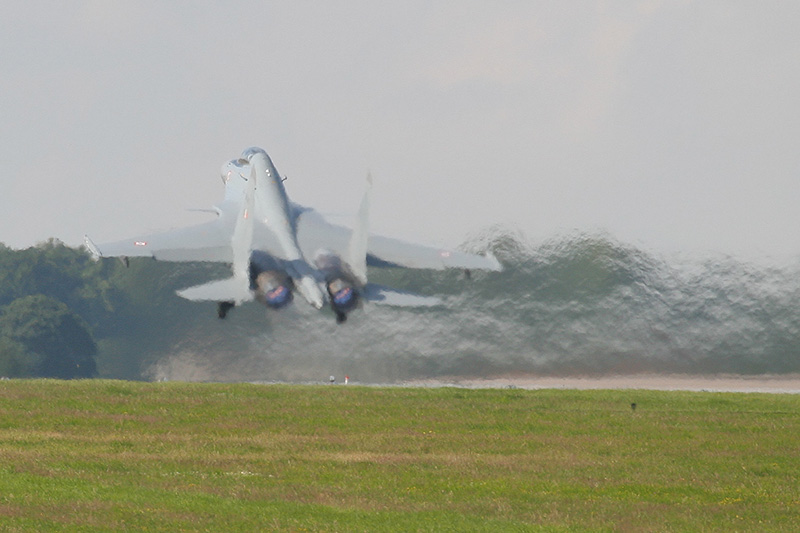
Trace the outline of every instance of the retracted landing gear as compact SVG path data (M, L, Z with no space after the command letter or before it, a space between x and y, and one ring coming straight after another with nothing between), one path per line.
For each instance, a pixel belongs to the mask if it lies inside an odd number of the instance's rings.
M218 317L221 319L225 319L229 310L235 306L235 302L226 301L222 302L218 302Z

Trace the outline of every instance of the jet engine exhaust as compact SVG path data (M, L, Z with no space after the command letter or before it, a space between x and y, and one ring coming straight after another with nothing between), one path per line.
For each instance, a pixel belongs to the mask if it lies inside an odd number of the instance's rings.
M328 249L319 249L315 255L314 265L325 276L325 284L331 306L336 316L336 324L343 324L347 319L347 314L360 304L359 285L347 266L338 255Z
M331 306L336 316L337 325L347 321L347 313L351 311L358 306L359 300L358 292L353 283L342 277L335 277L325 281L327 290L330 297Z
M276 270L257 272L252 280L253 287L255 292L256 299L263 304L273 309L279 309L289 304L293 300L292 287L292 283L289 277L285 273Z

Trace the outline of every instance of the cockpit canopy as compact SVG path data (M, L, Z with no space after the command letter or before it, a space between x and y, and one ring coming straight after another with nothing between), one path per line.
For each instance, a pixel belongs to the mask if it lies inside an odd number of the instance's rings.
M239 161L245 163L249 163L254 155L259 153L264 155L268 157L265 151L258 147L250 147L243 151Z

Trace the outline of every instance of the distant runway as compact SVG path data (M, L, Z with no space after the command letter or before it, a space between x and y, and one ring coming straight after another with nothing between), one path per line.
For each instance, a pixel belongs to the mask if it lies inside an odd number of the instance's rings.
M646 375L567 377L539 377L527 375L498 377L483 379L436 379L407 381L402 384L409 386L453 386L469 388L509 388L532 389L629 389L700 391L721 392L752 392L800 394L800 375L767 375L749 376L727 375L698 376L690 375Z

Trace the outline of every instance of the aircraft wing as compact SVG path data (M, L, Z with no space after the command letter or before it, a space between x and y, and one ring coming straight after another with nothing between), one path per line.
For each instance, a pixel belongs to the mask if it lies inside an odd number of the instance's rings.
M138 236L115 242L96 245L86 236L86 245L95 257L152 257L158 260L179 262L186 261L202 261L232 263L233 259L231 241L237 217L229 213L229 209L217 208L218 218L213 221L198 225L147 235ZM284 257L275 235L260 223L255 229L253 239L253 247L266 252L278 258Z
M499 271L503 268L495 257L490 254L485 256L415 244L392 238L370 235L368 243L368 265L373 266L396 266L410 268L441 270L448 268L477 269ZM300 212L296 220L298 242L305 257L311 257L321 248L328 249L346 258L352 230L329 223L314 210L307 209Z
M173 261L213 261L228 262L232 261L232 252L230 242L231 231L226 231L225 221L220 218L216 221L190 227L178 229L156 234L138 236L116 242L94 245L87 239L87 245L92 253L98 257L152 257L160 260Z

